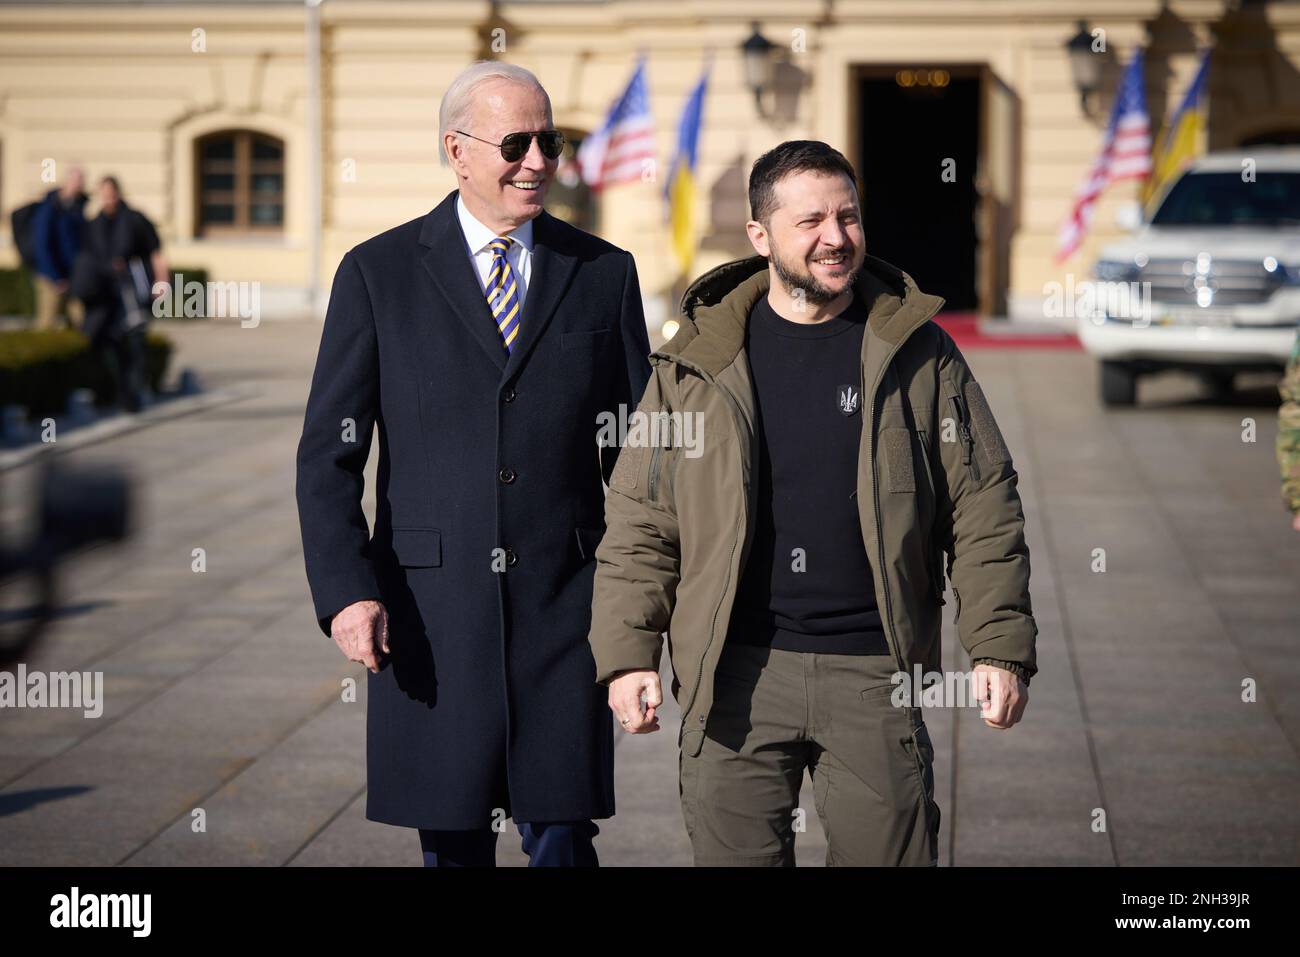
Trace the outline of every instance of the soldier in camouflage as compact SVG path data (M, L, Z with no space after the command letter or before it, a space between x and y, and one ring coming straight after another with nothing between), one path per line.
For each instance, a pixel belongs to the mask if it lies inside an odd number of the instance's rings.
M1279 410L1278 432L1276 446L1282 481L1282 497L1287 507L1293 514L1292 522L1293 528L1300 532L1300 330L1298 330L1296 341L1279 388L1282 401Z

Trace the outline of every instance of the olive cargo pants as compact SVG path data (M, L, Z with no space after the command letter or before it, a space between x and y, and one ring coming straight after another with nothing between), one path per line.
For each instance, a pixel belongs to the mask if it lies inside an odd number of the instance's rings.
M858 866L936 865L940 811L934 802L933 747L919 707L894 707L890 680L896 669L892 656L803 653L727 643L715 671L715 695L699 755L680 755L680 791L683 814L697 866L794 866L796 806L805 769L812 775L816 807L828 841L826 864Z

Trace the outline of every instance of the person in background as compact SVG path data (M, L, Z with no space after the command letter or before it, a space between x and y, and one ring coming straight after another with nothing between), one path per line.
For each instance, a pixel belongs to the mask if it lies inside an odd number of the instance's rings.
M142 408L146 387L144 372L144 336L151 313L155 279L166 283L167 269L156 228L143 213L125 203L116 177L106 175L99 184L100 213L87 224L83 253L78 259L73 282L74 292L84 300L85 312L83 331L90 340L93 353L106 368L113 386L113 402L126 411L135 412Z
M33 275L36 297L35 329L55 329L61 324L71 325L81 311L69 295L70 280L74 261L82 243L87 195L84 191L84 171L74 165L68 171L62 186L49 191L32 217L32 233L34 252Z

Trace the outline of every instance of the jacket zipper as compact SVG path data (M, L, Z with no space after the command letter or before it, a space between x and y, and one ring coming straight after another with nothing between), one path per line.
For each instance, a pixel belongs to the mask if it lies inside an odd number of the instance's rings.
M959 434L963 444L963 464L967 465L973 482L978 482L980 478L978 464L974 456L974 441L964 405L958 395L952 395L950 400L956 412Z
M662 450L660 446L657 444L652 448L650 462L650 472L647 485L647 492L648 498L652 501L657 501L656 495L658 484L658 463Z
M659 462L666 450L656 425L654 433L655 443L651 451L650 470L647 485L647 496L652 501L657 501L657 492L659 484ZM672 450L675 439L673 421L669 415L666 419L667 437L667 449Z
M749 518L753 510L753 481L745 484L746 506L737 529L737 534L729 556L727 574L712 619L709 638L701 656L690 698L682 712L684 718L689 716L697 697L702 680L705 661L715 639L719 613L731 581L733 565L737 546L741 544L742 538L747 540L750 527ZM687 363L683 363L698 372L723 395L731 409L736 422L738 433L744 433L744 421L738 402L728 389L706 374L702 370ZM684 720L681 729L684 736L686 724Z
M869 417L869 441L870 459L869 464L872 482L873 504L875 519L875 534L878 556L878 564L882 587L885 598L885 619L887 626L886 635L899 670L903 672L907 671L899 650L892 612L892 606L887 575L885 568L886 562L883 544L881 508L880 508L876 470L876 447L875 408L878 390L891 359L898 346L887 357L882 365L879 379L871 391L871 401ZM860 377L862 388L862 394L866 394L865 380Z
M876 469L876 446L875 409L877 394L894 355L904 343L899 341L884 359L879 376L872 390L870 414L870 467L872 479L873 502L876 522L875 534L877 546L879 571L885 597L886 611L885 619L888 623L887 636L899 670L906 673L906 664L901 657L893 619L883 542L881 514ZM921 780L923 811L927 832L931 829L932 814L929 800L925 792L923 770ZM910 732L914 762L920 771L920 764L917 752L916 730L914 726ZM867 394L863 380L863 395Z
M877 547L879 571L885 597L885 619L887 623L886 636L900 671L907 671L899 649L892 611L883 542L881 515L876 464L876 444L875 409L878 393L893 358L910 336L895 343L882 361L876 382L872 385L871 394L869 424L870 431L869 438L870 459L869 464L871 475L874 511L876 524L875 533ZM860 361L860 380L863 395L868 394ZM917 324L912 331L921 326Z

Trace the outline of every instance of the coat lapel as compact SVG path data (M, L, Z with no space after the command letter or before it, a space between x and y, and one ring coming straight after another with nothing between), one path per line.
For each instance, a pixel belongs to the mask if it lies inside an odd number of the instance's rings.
M532 271L524 303L519 335L511 352L506 352L465 250L465 240L454 211L457 192L453 191L427 215L418 241L426 248L421 260L454 315L465 324L471 335L506 378L520 368L548 326L577 266L577 258L559 246L555 219L544 210L534 221L534 245Z
M446 300L451 313L466 326L471 336L481 347L498 369L504 371L508 356L466 251L465 238L457 220L454 204L457 192L453 191L426 216L418 242L427 248L421 258L423 265ZM530 285L528 294L531 302L534 287ZM534 262L534 279L538 269ZM525 304L525 323L527 315L527 304Z
M533 222L534 251L531 276L522 309L523 313L518 337L503 369L506 377L513 375L522 365L539 340L553 317L559 302L568 285L577 264L576 257L558 246L556 220L544 210Z

